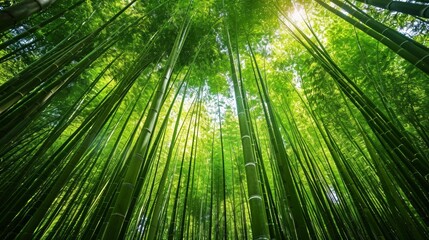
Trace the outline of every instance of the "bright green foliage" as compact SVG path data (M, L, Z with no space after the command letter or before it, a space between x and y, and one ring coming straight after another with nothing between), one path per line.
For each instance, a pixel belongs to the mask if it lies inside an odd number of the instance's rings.
M427 28L428 1L348 1L344 0L288 1L213 0L123 1L101 0L43 1L43 6L36 6L37 0L1 2L0 17L21 16L0 26L4 30L0 39L0 239L429 239L429 55Z

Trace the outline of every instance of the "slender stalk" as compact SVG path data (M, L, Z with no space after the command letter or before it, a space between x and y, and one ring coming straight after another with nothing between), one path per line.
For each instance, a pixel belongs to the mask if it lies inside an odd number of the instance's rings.
M268 221L266 216L261 187L257 169L257 164L255 158L250 135L249 124L244 108L243 97L239 85L236 70L235 62L234 62L229 31L228 27L226 25L226 33L228 53L231 70L231 78L233 83L239 121L241 138L243 149L243 154L245 162L248 192L248 201L250 206L251 216L251 223L253 238L256 239L269 239Z

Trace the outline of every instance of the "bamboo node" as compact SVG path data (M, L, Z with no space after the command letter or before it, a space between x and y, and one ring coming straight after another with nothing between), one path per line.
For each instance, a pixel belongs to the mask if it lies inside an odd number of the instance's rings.
M398 52L405 51L405 49L403 48L399 48L396 52L398 54L400 53Z
M425 60L425 59L429 57L429 54L428 54L423 57L413 65L417 66L419 64L421 64L419 63Z
M393 2L394 1L390 1L386 6L386 9L391 10L391 5Z
M259 195L253 195L251 196L250 196L248 200L250 201L254 199L261 200L262 202L262 197Z
M404 41L398 46L403 47L401 46L408 42L410 41L406 40Z
M254 239L259 240L268 240L269 238L265 236L261 236L257 238Z
M244 140L244 138L249 138L250 140L250 135L244 135L244 137L243 135L241 139Z
M366 24L367 25L369 21L370 23L371 19L369 17L368 20L367 18L365 22L364 20L364 24Z
M125 218L125 215L117 212L116 213L112 213L112 216L118 216L122 218Z
M250 163L246 163L245 166L246 167L251 166L256 167L256 164L253 162L248 162Z
M129 188L133 189L134 188L134 184L127 182L122 183L123 186Z
M420 14L422 15L420 16L427 17L425 15L427 10L429 10L429 6L426 6L426 7L422 9Z
M144 155L140 153L136 153L135 155L137 159L138 158L142 160L144 160Z
M148 133L152 133L152 132L149 128L145 128L142 130L146 130Z
M401 148L405 145L401 144L399 145L395 148L393 149L396 150L400 150L398 151L402 152L401 149Z

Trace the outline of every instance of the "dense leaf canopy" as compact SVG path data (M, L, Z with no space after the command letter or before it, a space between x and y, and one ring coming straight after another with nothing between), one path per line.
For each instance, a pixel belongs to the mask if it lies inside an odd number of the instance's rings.
M0 238L6 239L343 239L429 239L429 63L428 32L429 2L425 0L405 1L380 0L376 1L320 0L311 1L215 0L197 1L189 0L138 1L86 0L54 1L0 1Z

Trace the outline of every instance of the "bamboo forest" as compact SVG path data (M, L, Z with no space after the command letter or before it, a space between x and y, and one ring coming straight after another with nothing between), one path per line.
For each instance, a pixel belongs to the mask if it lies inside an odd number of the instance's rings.
M399 239L424 240L429 238L429 0L122 0L0 0L0 239L304 239Z

